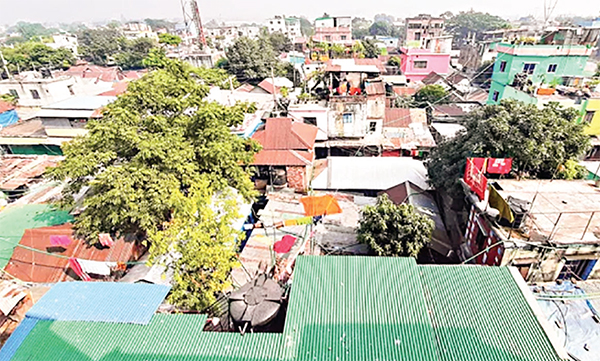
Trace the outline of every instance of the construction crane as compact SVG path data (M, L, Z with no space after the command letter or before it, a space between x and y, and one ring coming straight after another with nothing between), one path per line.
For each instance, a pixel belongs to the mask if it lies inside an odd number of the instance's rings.
M182 8L184 21L185 25L188 30L193 26L197 33L197 43L203 46L207 46L207 44L201 19L199 8L198 4L196 0L181 0L181 4Z

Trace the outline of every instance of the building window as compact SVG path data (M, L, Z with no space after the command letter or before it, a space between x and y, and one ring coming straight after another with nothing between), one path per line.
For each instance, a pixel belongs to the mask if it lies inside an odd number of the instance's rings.
M558 279L570 279L574 278L578 279L585 280L590 276L591 271L597 262L597 260L593 259L587 259L582 260L566 260L566 261L559 275Z
M500 72L504 72L506 71L506 67L507 63L506 61L501 61L499 69Z
M595 114L595 111L587 111L584 117L583 123L584 122L585 124L589 124L591 123L593 118Z
M304 123L309 124L316 126L317 126L317 118L315 117L303 117Z
M341 35L341 40L347 40L347 36L345 35Z
M417 69L426 69L427 67L427 61L414 61L414 68Z
M523 72L526 74L533 74L536 66L536 64L532 63L525 63L523 68Z
M68 85L67 87L69 91L69 92L71 95L75 95L75 93L73 89L73 85Z
M9 94L16 99L19 99L19 95L17 91L14 89L9 89Z
M555 73L557 69L557 64L550 64L548 67L548 68L547 72L550 73Z
M421 34L420 32L416 32L414 36L415 41L417 41L421 40Z
M331 41L331 36L327 35L325 37L326 42L327 41Z
M33 99L40 99L40 96L37 90L33 89L31 90L30 91L31 95Z
M343 123L345 124L349 124L353 123L353 113L344 113L343 116Z
M369 132L371 133L375 133L376 131L377 126L377 122L370 122L369 125Z
M494 91L492 96L492 100L495 102L497 102L499 97L499 93L498 91Z

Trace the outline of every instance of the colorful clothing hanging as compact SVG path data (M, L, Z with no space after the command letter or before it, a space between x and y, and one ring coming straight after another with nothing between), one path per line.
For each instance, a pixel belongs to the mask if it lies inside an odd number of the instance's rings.
M78 276L84 281L91 281L91 280L90 276L83 271L77 259L70 257L68 261L69 265L74 272Z
M107 247L112 247L114 244L114 242L110 235L106 233L100 233L98 237L101 245Z
M72 242L72 241L69 236L65 235L51 235L50 238L50 244L53 246L69 246Z
M342 210L336 198L332 195L325 195L321 196L312 196L304 197L300 200L304 207L306 217L307 216L317 216L342 213Z
M292 248L295 243L297 238L290 235L284 235L281 240L276 242L273 246L273 250L277 253L284 254L284 253L288 253Z

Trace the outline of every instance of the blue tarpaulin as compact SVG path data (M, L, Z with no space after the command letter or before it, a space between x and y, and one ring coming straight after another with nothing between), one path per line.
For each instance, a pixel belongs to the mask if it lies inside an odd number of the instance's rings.
M171 288L167 286L151 284L137 284L102 282L63 282L55 285L28 311L27 317L45 320L72 321L86 321L143 324L148 324L159 306Z
M7 126L17 123L19 119L18 115L16 111L17 110L9 110L2 113L0 113L0 129Z

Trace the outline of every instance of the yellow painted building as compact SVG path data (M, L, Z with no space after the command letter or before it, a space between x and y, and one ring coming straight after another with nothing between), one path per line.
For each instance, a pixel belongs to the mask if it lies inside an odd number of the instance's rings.
M582 116L582 121L589 126L585 130L585 134L596 136L600 136L600 99L590 99L586 101L587 103L584 108L585 110Z

